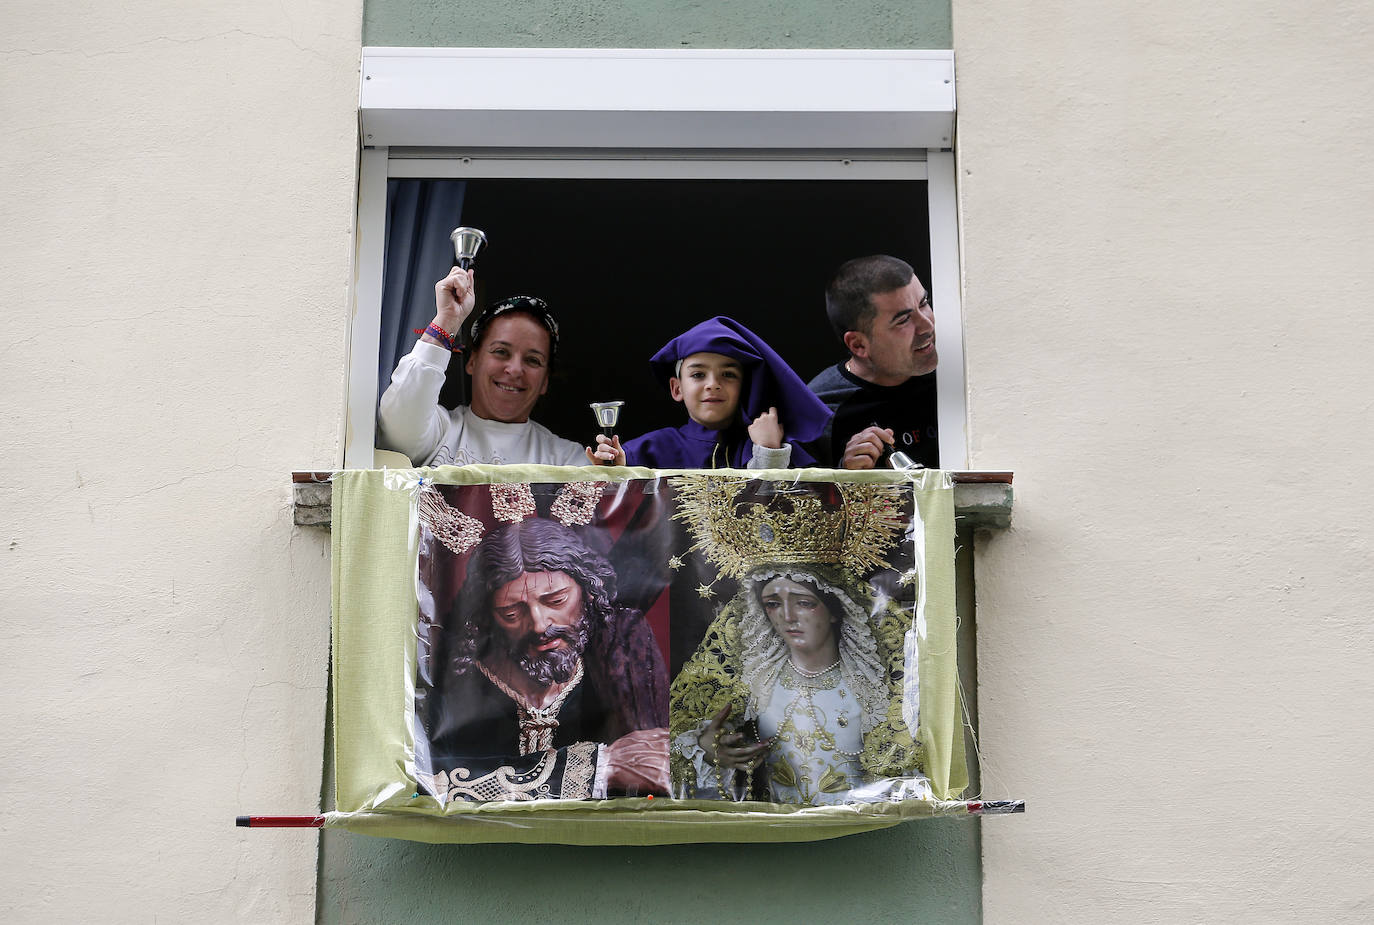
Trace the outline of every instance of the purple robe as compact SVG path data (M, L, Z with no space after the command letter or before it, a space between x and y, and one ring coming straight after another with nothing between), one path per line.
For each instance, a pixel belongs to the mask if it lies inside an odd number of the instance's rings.
M728 429L713 431L691 420L681 427L657 430L628 441L624 446L628 464L661 468L746 468L754 449L747 433L747 425L770 407L777 407L784 434L784 442L792 444L791 464L794 468L814 464L815 460L800 446L821 437L833 413L770 346L743 325L727 317L718 316L697 325L672 340L651 358L650 365L657 378L667 387L679 361L695 353L709 352L727 356L740 362L744 373L738 418Z

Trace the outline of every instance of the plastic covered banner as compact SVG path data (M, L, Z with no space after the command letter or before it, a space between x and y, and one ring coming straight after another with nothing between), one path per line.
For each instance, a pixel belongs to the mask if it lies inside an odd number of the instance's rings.
M956 677L952 492L948 474L814 470L681 472L521 466L342 472L334 483L334 617L336 808L329 821L368 832L437 841L541 841L611 843L827 838L937 813L959 798L967 782Z

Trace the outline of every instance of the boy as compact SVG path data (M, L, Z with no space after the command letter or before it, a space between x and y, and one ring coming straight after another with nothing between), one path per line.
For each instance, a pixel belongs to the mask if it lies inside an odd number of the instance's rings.
M597 447L588 454L614 464L660 468L784 468L811 465L816 461L799 446L823 433L832 414L778 354L746 327L727 317L719 316L694 327L670 341L649 360L654 373L667 386L674 400L685 405L690 420L681 427L659 429L629 441L621 450L618 438L597 437Z

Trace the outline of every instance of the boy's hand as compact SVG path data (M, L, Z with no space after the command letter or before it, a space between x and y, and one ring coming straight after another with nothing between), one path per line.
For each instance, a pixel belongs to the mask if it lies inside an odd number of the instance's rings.
M585 448L585 452L590 463L594 465L605 465L624 466L626 462L626 456L620 444L618 435L608 438L603 434L597 434L596 439L596 449Z
M752 442L756 445L772 449L778 449L782 447L783 431L776 407L772 407L756 418L748 428L748 434Z

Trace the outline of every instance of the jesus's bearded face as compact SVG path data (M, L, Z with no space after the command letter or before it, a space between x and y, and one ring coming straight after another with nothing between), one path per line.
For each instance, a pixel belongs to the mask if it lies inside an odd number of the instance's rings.
M563 571L525 572L496 590L492 598L492 611L498 645L531 679L544 686L567 681L575 670L578 659L588 642L589 634L583 604L583 590L576 580Z

